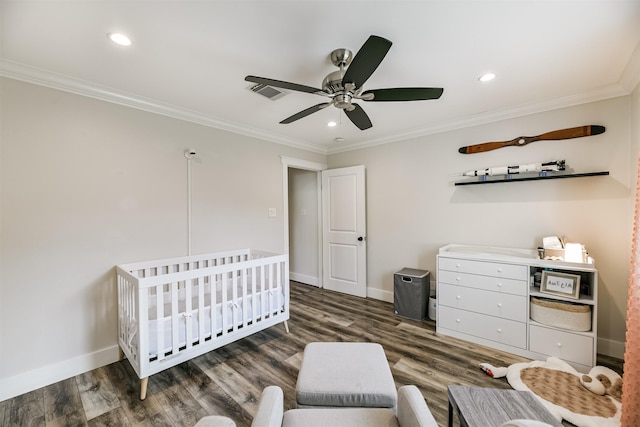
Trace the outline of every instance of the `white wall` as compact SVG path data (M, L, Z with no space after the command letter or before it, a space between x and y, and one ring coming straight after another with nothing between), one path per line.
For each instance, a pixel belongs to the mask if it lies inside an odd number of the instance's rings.
M326 157L149 113L7 79L2 79L0 150L0 400L108 363L117 359L114 264L179 255L187 253L187 162L182 152L193 147L199 155L192 163L193 216L192 253L248 247L279 251L284 248L282 155L325 164ZM521 247L537 247L544 235L560 234L586 244L600 271L599 351L621 357L628 279L632 218L640 129L640 89L629 96L330 156L330 167L364 164L367 168L368 210L368 286L374 295L392 301L393 273L404 266L434 270L437 248L450 242ZM463 170L564 158L576 172L610 170L610 177L453 187L454 175ZM607 125L607 132L601 136L564 141L541 142L474 155L458 155L458 146L494 140L503 140L586 124ZM278 218L267 218L270 206L278 209Z
M2 79L0 150L0 266L0 400L117 360L115 280L115 264L187 254L187 161L183 154L186 148L194 148L198 157L192 161L192 254L245 247L276 251L284 250L282 155L323 163L327 157L300 150L9 79ZM269 207L277 208L277 218L268 218Z
M318 196L318 172L289 168L289 231L290 279L319 287L319 226L321 222L318 215L319 209Z
M364 164L367 170L368 254L368 292L392 301L393 273L403 267L423 268L434 272L438 248L449 243L535 248L540 245L543 236L558 235L585 244L599 269L599 334L599 352L621 357L623 349L632 221L630 206L633 202L636 177L628 159L637 157L637 129L635 146L631 143L630 96L528 116L330 156L328 161L331 168L360 164ZM610 171L611 176L556 180L464 186L453 186L463 171L495 166L514 165L562 159L576 172ZM521 135L532 135L587 124L606 125L607 131L599 136L569 140L536 142L524 147L512 147L470 155L458 154L458 147L482 142L509 140Z

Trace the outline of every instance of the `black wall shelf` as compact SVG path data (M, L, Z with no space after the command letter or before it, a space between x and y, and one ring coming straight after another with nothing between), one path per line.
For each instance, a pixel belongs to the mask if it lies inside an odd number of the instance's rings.
M509 178L506 177L497 179L491 179L475 181L466 181L456 182L454 186L487 184L512 182L527 181L549 180L553 179L586 177L597 176L602 176L609 175L609 171L603 171L599 172L580 173L572 174L558 174L554 175L550 174L543 176L538 175L534 176L513 176Z

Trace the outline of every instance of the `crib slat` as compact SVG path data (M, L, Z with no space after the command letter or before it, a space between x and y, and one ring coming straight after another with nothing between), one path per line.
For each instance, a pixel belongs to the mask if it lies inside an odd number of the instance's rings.
M179 350L179 309L178 304L179 300L178 289L178 282L171 282L171 320L172 352L175 356Z
M140 367L140 371L148 369L149 363L148 353L149 349L149 329L148 300L143 290L139 287L139 283L131 283L132 311L132 321L137 323L134 329L135 336L132 339L132 345L136 348L136 352Z
M269 297L269 301L268 305L269 307L268 312L268 316L270 319L273 315L274 309L273 310L274 304L274 265L275 264L271 263L268 265L269 275L269 291L268 293Z
M237 331L237 325L239 320L238 315L239 315L238 311L239 311L237 304L238 298L237 286L238 288L238 270L234 269L232 272L232 279L231 283L232 289L232 299L233 303L232 308L232 323L233 331Z
M279 314L280 310L280 305L281 293L283 290L282 271L281 264L279 263L275 265L277 278L275 294L274 296L275 300L275 309Z
M217 305L217 287L214 274L213 276L209 276L209 282L211 290L210 293L210 298L211 302L210 306L211 316L211 329L212 339L214 339L217 334L217 311L218 313Z
M144 354L142 352L141 346L142 340L139 322L144 318L141 314L137 312L138 302L140 290L134 283L128 282L128 296L127 294L129 309L129 313L127 318L127 322L131 322L132 328L130 332L127 324L128 331L127 338L127 343L131 346L135 348L134 354L139 361ZM136 334L137 336L131 336L131 334ZM136 342L132 341L136 340Z
M247 287L248 281L248 269L241 269L242 291L242 308L243 318L242 324L245 328L248 323L249 308Z
M223 336L227 334L228 328L227 323L228 325L228 313L229 309L228 306L227 283L227 274L221 274L221 299L222 317L221 321L222 331Z
M254 324L257 320L257 316L256 314L257 308L257 301L258 297L257 284L256 269L254 265L251 268L251 295L252 293L251 300L252 307L251 312L251 320Z
M117 275L118 291L118 303L119 311L118 315L119 325L119 339L122 341L127 342L129 341L128 330L129 328L125 326L128 325L129 313L127 298L128 292L127 288L126 281L123 276Z
M260 275L261 279L261 305L260 318L263 319L265 318L266 304L266 300L268 296L267 294L268 290L267 288L268 284L266 282L266 272L265 274L266 267L263 263L260 267L261 273Z
M150 293L152 289L155 289L156 293L156 321L157 325L156 332L156 352L158 360L164 359L164 346L165 348L164 337L165 324L164 315L164 298L163 285L160 285L153 288L149 288L148 292ZM143 354L143 356L147 356Z
M204 299L205 291L205 281L201 278L197 278L198 296L198 339L201 346L204 342L205 338L205 303Z
M186 347L187 349L191 348L193 344L192 313L192 286L196 279L190 280L185 280L185 310L184 314L185 320L185 324L186 332L185 330Z

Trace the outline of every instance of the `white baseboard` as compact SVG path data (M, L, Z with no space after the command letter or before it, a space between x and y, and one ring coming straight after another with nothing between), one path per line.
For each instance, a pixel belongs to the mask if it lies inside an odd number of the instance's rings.
M118 361L120 356L118 345L102 349L92 353L83 355L67 360L49 365L27 372L6 378L0 379L0 401L8 399L78 375Z
M379 289L375 288L367 287L367 297L392 303L394 302L394 297L393 292Z
M606 355L614 357L620 359L624 358L625 342L615 341L603 338L597 338L597 353Z
M290 280L318 287L320 286L318 277L311 276L303 274L292 272L290 272L289 275Z

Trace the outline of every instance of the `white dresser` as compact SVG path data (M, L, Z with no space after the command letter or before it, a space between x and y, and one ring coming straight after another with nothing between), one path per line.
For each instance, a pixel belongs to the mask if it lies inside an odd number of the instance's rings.
M559 357L584 373L596 364L597 318L597 271L591 259L589 264L557 262L541 260L535 250L455 245L449 245L440 249L437 259L437 332L534 359L544 360L549 356ZM552 324L543 324L530 319L530 300L533 296L553 301L565 301L574 304L589 306L591 313L591 331L578 332L557 327ZM580 292L577 299L556 294L542 293L533 278L543 271L551 274L580 276Z

